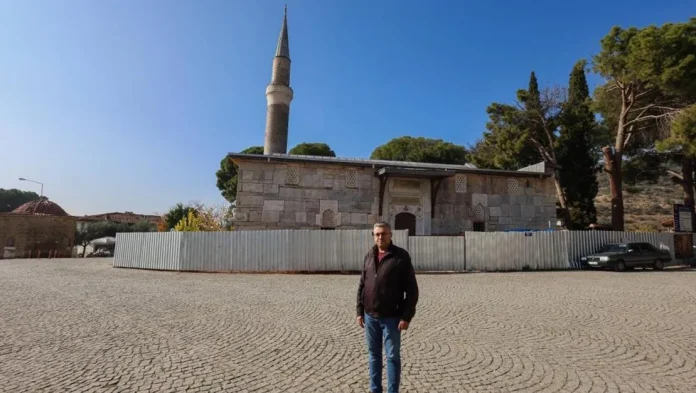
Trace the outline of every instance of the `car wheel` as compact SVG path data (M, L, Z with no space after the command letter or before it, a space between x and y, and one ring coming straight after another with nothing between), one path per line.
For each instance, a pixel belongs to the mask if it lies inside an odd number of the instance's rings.
M626 270L626 266L624 261L618 261L614 266L615 271L620 272L622 272Z
M657 270L663 270L664 266L664 262L662 260L658 260L654 262L654 269Z

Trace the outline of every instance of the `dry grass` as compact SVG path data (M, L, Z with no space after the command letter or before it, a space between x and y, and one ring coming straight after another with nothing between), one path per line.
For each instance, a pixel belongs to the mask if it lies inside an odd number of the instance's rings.
M660 225L664 221L672 218L673 204L678 203L683 203L683 194L680 186L673 184L669 178L663 177L653 184L647 183L638 183L634 185L624 184L625 228L630 231L641 230L657 231L665 229ZM598 222L604 224L611 223L611 209L609 183L606 175L600 174L599 179L600 189L595 201L598 215Z

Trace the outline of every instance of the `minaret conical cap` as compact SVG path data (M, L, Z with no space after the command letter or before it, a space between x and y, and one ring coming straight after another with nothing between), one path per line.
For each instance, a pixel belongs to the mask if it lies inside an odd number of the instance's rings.
M275 57L283 57L290 58L289 51L289 43L287 25L287 6L285 6L285 12L280 34L278 41Z

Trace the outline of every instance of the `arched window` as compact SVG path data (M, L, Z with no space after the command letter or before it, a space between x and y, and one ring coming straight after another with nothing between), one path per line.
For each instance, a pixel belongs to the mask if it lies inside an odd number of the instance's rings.
M482 204L478 204L474 209L473 220L473 232L485 232L486 223L486 215L484 206Z
M321 222L321 228L324 229L335 229L336 225L336 216L335 212L331 209L327 209L322 213Z
M485 208L480 204L479 204L475 207L474 214L474 220L477 221L485 222L486 218L485 212Z

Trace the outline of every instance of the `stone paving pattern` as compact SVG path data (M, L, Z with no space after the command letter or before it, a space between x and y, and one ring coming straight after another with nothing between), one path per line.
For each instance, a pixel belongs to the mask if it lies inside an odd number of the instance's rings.
M161 272L111 268L110 260L0 260L0 392L367 392L367 358L362 330L355 324L354 303L357 275L244 275ZM410 330L403 336L403 392L696 392L696 271L639 271L627 273L599 272L560 272L436 275L418 275L422 298Z

